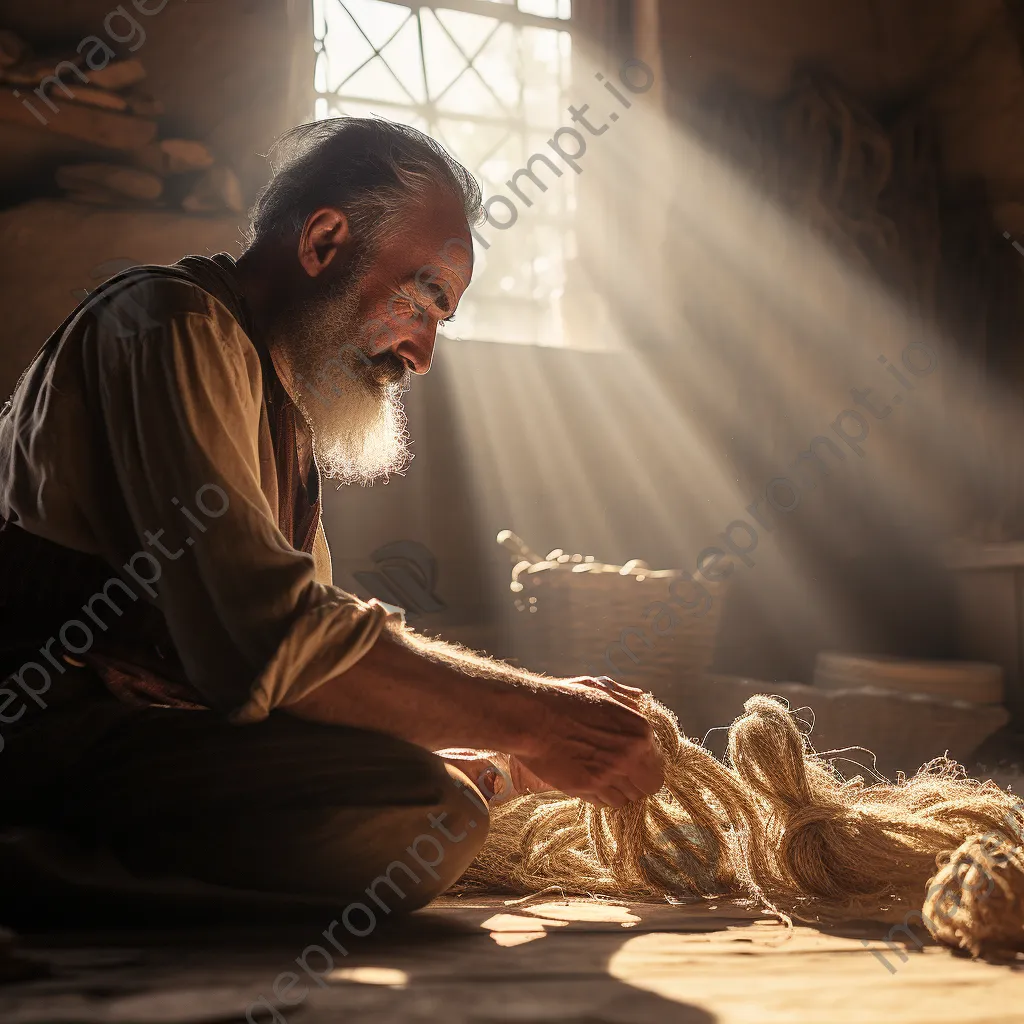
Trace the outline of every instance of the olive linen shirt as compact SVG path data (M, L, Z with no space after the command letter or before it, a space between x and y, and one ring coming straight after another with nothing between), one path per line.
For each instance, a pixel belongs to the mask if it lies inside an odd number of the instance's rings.
M276 451L266 391L271 382L284 395L267 353L256 344L230 256L188 257L172 267L137 268L113 279L86 299L44 346L22 377L0 420L0 516L29 533L77 552L99 557L125 585L161 612L186 682L202 705L221 710L237 722L256 722L349 669L371 648L392 615L378 602L366 603L332 585L331 561L319 511L319 476L308 445L309 432L294 406L284 398L307 475L299 483L311 490L310 542L304 552L282 522L282 452ZM100 618L83 616L101 650L107 628ZM60 638L82 646L81 632L66 632ZM127 603L119 586L107 590L115 602ZM114 619L109 607L97 601L92 609Z

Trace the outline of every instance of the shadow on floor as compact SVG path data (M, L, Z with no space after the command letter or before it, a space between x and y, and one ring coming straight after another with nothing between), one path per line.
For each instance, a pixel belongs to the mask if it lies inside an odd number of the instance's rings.
M344 955L323 938L337 912L326 909L315 921L209 922L204 926L175 927L162 920L143 929L107 927L41 934L23 940L20 955L45 968L45 976L0 986L0 1018L7 1024L205 1024L248 1021L252 1024L334 1024L339 1021L493 1024L511 1020L543 1024L566 1021L576 1024L715 1024L716 1016L683 1000L663 997L630 984L627 967L612 968L631 939L661 930L672 919L672 907L635 908L603 903L546 904L523 911L495 900L467 906L451 901L399 921L385 921L369 935L358 939L337 928L332 935L344 944ZM723 929L724 920L680 919L688 931Z

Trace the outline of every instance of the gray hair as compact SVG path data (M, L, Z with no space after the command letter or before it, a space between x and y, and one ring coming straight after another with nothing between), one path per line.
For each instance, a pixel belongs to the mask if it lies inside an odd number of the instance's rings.
M437 142L416 129L378 118L338 117L295 127L279 139L268 154L274 176L257 199L250 214L249 245L255 245L266 240L298 237L309 214L325 205L344 210L363 259L399 230L410 202L423 202L430 190L440 187L461 202L471 227L482 218L482 192L475 177Z

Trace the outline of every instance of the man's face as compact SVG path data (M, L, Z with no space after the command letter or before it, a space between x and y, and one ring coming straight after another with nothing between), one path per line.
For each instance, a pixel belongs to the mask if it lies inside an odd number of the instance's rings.
M337 263L311 282L312 292L279 314L271 328L272 342L286 358L292 396L314 434L314 450L322 473L346 483L366 483L404 470L411 459L402 396L413 374L424 374L429 369L439 323L451 318L472 276L472 241L463 212L455 201L440 197L427 209L411 208L406 230L357 265Z

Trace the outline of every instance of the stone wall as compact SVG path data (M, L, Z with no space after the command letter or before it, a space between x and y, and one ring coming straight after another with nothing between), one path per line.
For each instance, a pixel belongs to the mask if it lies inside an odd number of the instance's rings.
M265 166L261 156L277 134L303 115L297 83L311 80L311 32L299 31L310 16L306 0L169 0L161 10L159 0L139 0L142 7L159 12L148 16L134 13L146 36L131 55L142 61L147 71L146 89L161 100L167 110L160 120L161 135L197 138L210 145L218 159L234 167L251 193L265 178ZM103 22L117 6L109 0L49 0L44 4L31 4L13 0L0 0L0 26L16 31L43 53L51 51L58 40L73 50L86 36L95 35L111 41ZM126 37L129 33L115 21L114 32ZM132 0L127 0L126 9L133 12Z

